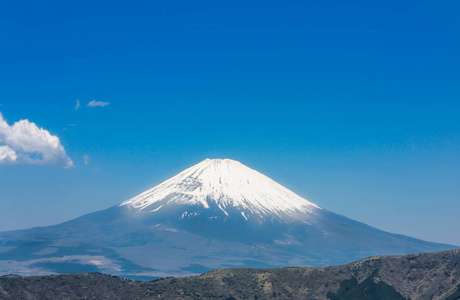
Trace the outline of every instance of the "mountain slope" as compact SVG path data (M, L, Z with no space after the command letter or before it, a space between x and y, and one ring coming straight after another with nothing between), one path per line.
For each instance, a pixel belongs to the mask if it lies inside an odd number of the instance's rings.
M0 276L0 299L100 299L104 298L117 299L158 299L161 295L161 299L312 299L357 299L387 299L392 300L401 299L426 300L457 299L460 291L460 249L437 253L431 253L402 256L372 257L345 265L322 268L239 269L225 269L212 271L200 276L177 278L170 278L142 283L100 274L78 274L24 277L18 276Z
M232 267L323 266L344 263L374 255L402 254L439 251L456 248L450 245L436 244L382 231L323 209L283 187L267 177L235 161L208 159L188 169L159 185L119 205L54 226L18 231L0 233L0 274L18 273L27 275L38 274L99 271L131 278L144 278L193 275L217 268Z

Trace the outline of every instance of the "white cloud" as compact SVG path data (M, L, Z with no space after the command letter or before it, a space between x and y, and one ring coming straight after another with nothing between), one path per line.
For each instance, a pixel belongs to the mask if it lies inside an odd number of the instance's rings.
M0 146L0 163L12 163L16 162L17 158L16 152L13 150L8 146Z
M74 109L75 110L79 110L81 107L80 100L76 100L76 105Z
M102 107L106 106L110 104L109 102L106 102L93 100L91 101L86 105L89 107Z
M3 116L0 112L0 164L5 163L18 163L44 165L55 165L65 167L73 167L73 162L67 155L58 137L50 134L47 130L40 128L34 123L27 120L21 120L10 126L3 118Z
M84 164L87 165L89 163L90 159L89 155L84 155Z

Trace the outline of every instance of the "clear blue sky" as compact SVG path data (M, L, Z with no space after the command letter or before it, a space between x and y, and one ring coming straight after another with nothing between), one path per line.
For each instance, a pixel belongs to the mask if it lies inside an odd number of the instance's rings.
M409 235L428 240L460 245L460 59L460 1L276 1L77 1L3 1L0 5L0 112L10 128L22 118L58 137L67 157L73 161L74 167L22 162L0 164L0 231L53 224L119 203L157 184L205 158L233 158L263 173L320 206L385 230ZM0 139L0 147L19 147ZM102 106L87 106L93 99ZM75 109L77 99L81 108Z

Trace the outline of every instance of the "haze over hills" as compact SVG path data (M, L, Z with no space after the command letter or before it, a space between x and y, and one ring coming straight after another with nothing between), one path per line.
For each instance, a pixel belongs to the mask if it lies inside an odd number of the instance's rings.
M113 207L53 226L0 233L0 274L16 273L24 275L81 272L102 272L132 278L144 278L193 275L217 268L236 267L322 266L346 263L373 255L403 254L440 251L455 248L455 246L428 242L401 235L385 232L326 210L288 190L262 174L230 159L207 159L155 187L131 199Z
M100 299L104 298L117 299L235 299L268 299L367 300L455 300L460 299L460 253L459 249L437 253L428 253L399 256L372 257L345 265L322 268L295 268L249 269L244 268L215 270L199 276L176 278L170 278L149 282L137 282L101 274L74 274L24 277L18 276L0 276L0 299Z

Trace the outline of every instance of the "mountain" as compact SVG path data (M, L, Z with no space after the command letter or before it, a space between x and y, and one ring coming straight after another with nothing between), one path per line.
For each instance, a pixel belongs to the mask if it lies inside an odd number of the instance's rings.
M398 256L373 257L345 265L322 268L316 268L238 269L222 269L209 272L199 276L163 279L150 282L138 282L101 274L74 274L25 277L14 275L0 277L0 299L6 299L169 299L260 299L277 299L358 300L460 300L460 249L436 253L428 253Z
M455 248L455 246L427 242L401 235L385 232L326 210L297 195L265 176L235 161L227 159L207 159L149 190L129 200L108 209L89 214L67 222L53 226L0 233L0 274L42 275L53 273L99 272L131 278L144 279L168 276L184 276L202 273L217 268L244 267L322 266L346 263L369 256L441 251Z

